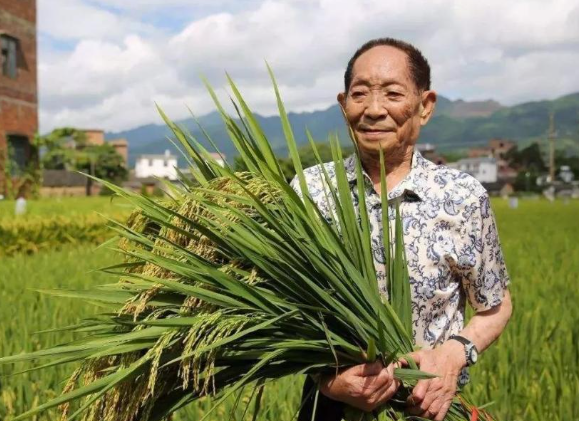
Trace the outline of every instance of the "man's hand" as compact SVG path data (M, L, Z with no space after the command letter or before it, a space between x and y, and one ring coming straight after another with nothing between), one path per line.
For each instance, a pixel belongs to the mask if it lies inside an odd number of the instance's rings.
M385 368L380 361L358 365L343 370L336 376L331 375L322 377L320 381L320 391L325 395L332 399L343 402L366 412L369 412L379 407L391 398L396 392L400 384L394 377L394 363Z
M409 406L408 410L411 414L438 421L442 421L445 417L448 410L456 393L458 377L462 369L466 364L466 358L463 344L455 340L451 340L432 350L422 350L415 352L410 355L418 365L421 371L438 375L439 377L418 382L408 400Z

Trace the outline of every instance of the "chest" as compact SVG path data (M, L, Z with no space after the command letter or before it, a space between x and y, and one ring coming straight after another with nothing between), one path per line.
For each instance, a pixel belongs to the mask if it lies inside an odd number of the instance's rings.
M439 288L446 288L458 274L458 262L468 243L468 233L464 223L465 209L454 209L449 213L444 208L444 203L439 201L435 202L407 201L401 200L399 205L404 241L405 252L410 276L414 279L429 280ZM383 244L384 230L387 225L382 219L382 212L380 203L374 203L369 199L368 214L371 228L372 246L376 268L378 272L385 261ZM394 203L389 206L388 212L391 248L394 248L396 208Z

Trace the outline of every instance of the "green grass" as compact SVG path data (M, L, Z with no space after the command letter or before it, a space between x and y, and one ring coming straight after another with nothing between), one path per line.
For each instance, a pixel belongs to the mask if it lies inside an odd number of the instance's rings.
M108 217L117 220L125 221L134 207L125 200L118 197L73 197L73 198L30 200L27 204L27 211L24 215L14 216L15 201L0 201L0 258L11 256L22 253L29 254L47 250L56 250L68 244L98 244L111 236L112 232L106 226Z
M107 282L106 277L99 273L89 273L89 270L115 261L115 256L105 249L94 251L94 247L85 246L81 248L70 247L57 252L38 253L32 256L21 255L10 258L2 258L0 265L0 278L2 286L0 295L0 355L6 355L35 350L50 344L54 345L72 339L69 334L56 334L34 335L34 331L76 323L80 317L88 316L98 310L94 306L87 304L80 305L69 300L60 300L37 293L34 289L45 288L83 288ZM51 397L61 389L63 381L71 368L59 368L13 377L0 377L0 420L10 420L8 414L21 412L24 408L33 406ZM0 375L5 375L31 367L28 365L18 364L12 367L0 366ZM42 419L53 420L57 418L48 414Z
M96 213L113 214L128 213L133 208L121 199L117 197L111 200L111 197L97 196L93 197L77 197L55 198L49 198L27 201L27 211L25 217L29 217L64 216L70 216L92 214ZM0 203L0 221L6 219L14 219L15 201L11 200L2 200Z
M579 375L576 367L579 363L579 290L576 283L579 270L579 223L579 202L570 203L521 200L519 209L509 209L505 201L498 200L493 202L509 272L512 279L511 289L514 303L514 315L501 339L482 355L480 363L472 370L472 384L467 388L478 404L494 402L490 409L499 421L545 420L564 421L579 419ZM36 288L80 288L112 281L107 277L89 270L114 262L116 257L110 252L89 246L82 246L54 252L45 252L30 256L22 256L0 259L0 355L7 355L53 345L71 339L67 334L31 335L34 331L72 323L97 311L92 305L40 295L32 290ZM49 398L59 391L68 370L49 368L41 372L15 377L0 377L0 420L10 421L9 413L19 413ZM268 409L260 415L259 420L290 420L299 400L301 378L291 378L267 390L264 400ZM176 416L174 421L199 419L209 408L209 402L199 402ZM211 416L207 420L227 419L230 403ZM0 366L0 375L5 375L25 367L19 364L15 367ZM36 420L51 421L57 418L52 414L46 414ZM237 420L241 420L241 410L237 410Z
M474 368L471 389L478 402L495 402L492 410L499 420L579 420L579 372L577 368L579 361L579 290L577 286L577 275L579 271L579 202L573 201L568 203L525 200L520 201L520 208L515 210L507 208L506 201L493 202L508 270L512 280L511 288L514 306L514 315L499 342L485 353L480 364Z

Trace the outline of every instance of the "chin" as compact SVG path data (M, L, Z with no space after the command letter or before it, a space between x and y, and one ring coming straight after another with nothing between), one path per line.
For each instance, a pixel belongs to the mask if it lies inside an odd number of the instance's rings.
M379 153L381 149L386 152L396 149L403 145L399 143L395 133L389 133L380 137L370 136L366 136L362 133L357 135L358 141L358 147L363 150L370 153Z

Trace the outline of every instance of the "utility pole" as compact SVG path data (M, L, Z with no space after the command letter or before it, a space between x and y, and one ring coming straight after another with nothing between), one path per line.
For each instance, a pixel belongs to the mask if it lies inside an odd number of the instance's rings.
M549 130L548 137L550 145L549 173L550 182L553 186L555 179L555 140L556 136L554 122L554 112L550 112L549 117Z

